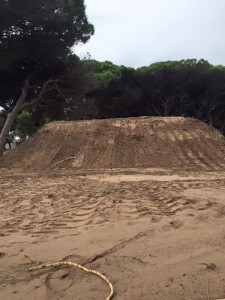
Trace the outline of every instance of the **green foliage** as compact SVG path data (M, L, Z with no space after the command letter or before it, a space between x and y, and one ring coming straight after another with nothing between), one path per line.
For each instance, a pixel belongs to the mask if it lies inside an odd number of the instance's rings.
M76 56L71 54L71 47L79 43L86 43L94 32L94 26L88 22L85 10L84 0L1 0L0 6L0 106L10 113L0 134L0 155L2 155L7 137L19 113L24 110L39 106L45 107L50 106L54 106L55 112L60 106L60 112L67 110L62 106L67 106L69 102L78 100L89 87L83 79L87 79L86 65L79 60ZM31 115L28 113L23 112L18 119L17 130L22 137L33 132L34 128Z
M35 67L51 59L55 59L58 57L64 57L70 53L70 49L74 44L87 42L90 37L94 32L94 26L88 22L85 11L84 1L80 0L27 0L9 0L0 2L0 30L1 54L6 54L4 57L1 55L1 67L6 66L7 68L13 64L17 63L21 65L25 68L29 68L29 63L34 63Z
M93 60L89 63L91 63L94 69L95 76L96 76L99 81L100 85L100 88L104 89L105 88L109 85L111 81L119 79L121 76L121 69L122 67L116 65L109 61L101 62L95 61L97 60Z
M185 116L194 117L206 122L218 128L225 133L225 66L213 66L207 61L203 59L198 60L194 59L187 60L159 62L139 68L136 70L120 66L116 66L109 62L101 63L94 61L96 72L101 80L101 84L100 88L94 91L91 95L95 100L95 107L93 117L98 118L125 117L146 115L157 116Z
M71 48L74 44L87 42L94 32L94 26L88 22L85 12L84 0L19 0L6 0L0 2L0 88L1 92L0 105L6 109L12 109L17 101L24 83L25 78L29 75L32 75L34 90L29 94L30 98L38 93L43 82L50 78L55 78L63 73L71 63L71 54Z
M31 136L37 129L35 122L31 113L26 111L22 111L18 117L16 123L15 129L16 133L19 137L23 139L27 137L25 136Z

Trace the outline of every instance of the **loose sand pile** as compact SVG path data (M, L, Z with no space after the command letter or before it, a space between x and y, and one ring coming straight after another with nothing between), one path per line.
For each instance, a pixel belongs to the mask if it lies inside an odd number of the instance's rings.
M16 149L6 154L0 163L0 299L9 300L49 300L62 299L87 300L106 299L110 289L102 279L66 265L29 272L25 269L33 266L61 261L74 262L105 275L112 283L115 290L115 300L212 300L225 299L225 249L225 142L220 134L201 122L187 118L143 118L139 118L66 122L54 122L44 127L35 135Z
M45 126L40 130L31 138L9 154L5 156L5 160L0 162L3 167L12 167L36 170L47 170L53 168L82 169L138 168L149 168L153 167L162 168L178 168L196 170L217 170L224 169L225 165L225 143L221 135L216 131L201 122L190 118L176 117L161 118L157 117L141 117L139 118L117 119L84 121L62 122L53 122Z

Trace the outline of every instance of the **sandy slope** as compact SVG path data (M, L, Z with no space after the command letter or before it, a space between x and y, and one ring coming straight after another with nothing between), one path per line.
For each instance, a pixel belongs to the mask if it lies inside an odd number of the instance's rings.
M26 256L37 262L46 263L64 259L77 262L107 275L114 285L115 291L115 299L154 299L201 299L200 294L207 299L207 285L209 285L210 299L225 298L225 262L224 258L225 234L225 172L171 172L167 170L143 169L131 169L100 172L61 172L37 174L33 173L23 174L10 171L1 174L0 203L1 214L0 231L0 299L106 299L108 288L101 280L92 275L62 267L58 269L37 271L30 273L24 270L30 263Z
M144 117L139 118L66 122L55 122L47 125L17 149L7 154L0 161L0 299L8 300L57 299L97 300L106 299L109 291L107 286L101 279L81 271L65 267L41 270L30 273L24 270L30 265L65 260L79 263L105 274L113 283L115 290L115 299L138 300L198 300L221 299L225 297L225 143L220 134L199 121L182 118L151 118Z
M223 137L216 131L199 121L190 118L174 117L163 118L155 117L142 117L138 118L118 119L65 122L54 122L45 126L36 134L30 139L6 156L4 160L0 160L0 165L7 167L15 167L33 171L37 170L64 169L70 170L85 169L132 168L158 168L181 169L211 171L224 170L225 166L225 142Z

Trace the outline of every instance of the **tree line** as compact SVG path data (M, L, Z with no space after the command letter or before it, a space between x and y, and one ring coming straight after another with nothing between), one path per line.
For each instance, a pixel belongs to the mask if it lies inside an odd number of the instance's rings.
M90 114L91 118L133 117L140 116L181 116L197 118L217 128L225 133L225 66L214 66L205 60L188 59L187 60L160 62L154 63L149 66L142 67L137 69L116 66L109 62L93 62L100 65L98 68L99 76L102 80L102 85L88 94L89 99L94 99L93 111Z
M17 124L18 132L23 132L29 135L39 127L48 122L55 120L70 120L93 119L116 118L146 116L182 116L196 118L215 127L225 134L225 66L214 66L202 59L201 60L191 59L178 61L158 62L146 67L135 69L123 66L118 66L108 61L104 62L100 62L89 59L84 63L89 66L89 82L88 91L75 97L70 99L61 99L57 105L50 101L43 106L39 104L34 108L22 112L18 119ZM81 78L83 86L88 78Z
M94 26L88 22L83 0L32 0L1 0L0 5L0 105L3 109L0 113L0 155L3 151L5 143L10 130L15 130L18 135L23 138L34 133L41 126L51 121L58 120L70 120L148 116L183 116L197 118L215 127L225 134L225 66L214 66L204 59L191 59L176 61L159 62L136 69L128 67L116 65L109 61L101 62L92 59L88 53L82 60L72 53L72 47L78 43L86 43L94 33Z

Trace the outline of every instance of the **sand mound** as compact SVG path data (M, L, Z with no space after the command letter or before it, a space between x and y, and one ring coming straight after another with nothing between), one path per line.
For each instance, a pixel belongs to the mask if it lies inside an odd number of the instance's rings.
M1 210L0 239L0 299L19 300L41 299L45 300L62 299L105 299L108 294L108 287L96 276L88 276L79 269L59 268L44 269L31 273L24 270L32 265L51 263L55 261L65 261L75 262L105 275L113 284L117 299L140 299L145 300L168 299L224 299L224 284L225 262L224 258L225 236L224 224L225 212L224 196L225 186L225 143L223 137L216 131L201 122L187 118L139 118L69 122L54 122L44 127L31 138L16 149L6 154L0 161L0 167L5 166L6 170L0 168L0 206ZM22 172L12 167L23 167Z
M45 126L41 129L31 138L22 144L16 149L9 153L0 161L0 165L7 168L13 167L34 170L47 170L52 168L81 169L135 168L175 168L205 170L219 170L225 168L225 143L222 136L216 131L212 129L202 122L190 118L176 117L140 117L138 118L116 119L83 121L59 122L53 122Z

